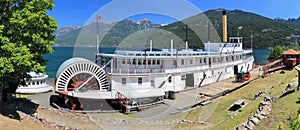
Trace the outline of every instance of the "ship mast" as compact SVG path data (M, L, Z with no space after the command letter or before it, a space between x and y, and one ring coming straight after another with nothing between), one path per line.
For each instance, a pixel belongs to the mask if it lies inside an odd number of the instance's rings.
M99 15L97 15L97 19L96 28L97 32L96 43L96 50L97 52L95 53L100 53L99 52L99 21L101 20L101 16ZM97 54L96 55L95 60L96 64L98 62L98 58Z

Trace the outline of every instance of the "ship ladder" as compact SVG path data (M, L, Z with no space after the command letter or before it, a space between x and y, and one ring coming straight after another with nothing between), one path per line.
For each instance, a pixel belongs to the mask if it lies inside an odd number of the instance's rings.
M198 83L198 87L200 87L205 79L207 75L204 73L203 72L203 77L199 84Z
M162 88L163 86L169 78L171 75L169 74L165 80L160 84L158 88Z

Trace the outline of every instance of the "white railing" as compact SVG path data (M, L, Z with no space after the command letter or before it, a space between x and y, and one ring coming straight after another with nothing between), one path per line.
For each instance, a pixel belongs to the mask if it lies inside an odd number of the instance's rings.
M131 75L136 75L153 74L172 73L177 73L186 72L203 70L208 69L218 68L226 66L232 66L247 62L254 59L252 58L254 57L244 57L238 60L227 62L220 62L212 63L209 67L209 63L205 64L198 63L190 66L188 65L181 67L183 66L178 67L174 66L163 67L157 68L159 67L153 68L131 68L128 66L129 67L119 68L115 68L105 67L108 68L104 70L112 70L111 72L107 71L108 73L118 75L124 75L122 74Z

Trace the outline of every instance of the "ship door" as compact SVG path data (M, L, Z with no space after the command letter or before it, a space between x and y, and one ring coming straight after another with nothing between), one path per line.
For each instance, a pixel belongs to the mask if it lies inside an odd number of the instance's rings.
M238 65L234 66L234 74L235 76L238 72L238 66L236 66Z
M186 74L186 86L189 87L194 87L194 74L193 73L191 74Z

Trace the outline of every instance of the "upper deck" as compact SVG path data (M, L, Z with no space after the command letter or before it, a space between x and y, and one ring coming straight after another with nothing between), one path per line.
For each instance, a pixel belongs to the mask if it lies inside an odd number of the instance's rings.
M116 74L120 75L125 74L146 74L153 73L157 74L166 73L182 73L190 71L197 71L207 69L212 69L220 67L231 66L243 63L253 59L252 50L244 50L242 47L242 37L229 37L229 43L204 43L205 47L204 50L200 49L173 49L173 45L171 41L171 49L155 49L150 46L150 48L139 51L117 50L115 54L97 53L98 57L109 57L111 63L110 68L105 70L111 74ZM105 66L106 62L101 60L101 64Z
M254 57L252 55L252 50L247 50L237 51L234 53L223 53L208 51L196 50L188 49L190 50L163 49L158 51L125 51L119 50L114 54L98 53L97 55L100 57L109 57L111 61L110 68L105 70L111 74L117 75L128 74L132 75L136 74L140 75L141 74L146 74L153 73L151 74L174 73L179 73L198 70L209 69L233 65L240 64L249 60ZM106 62L100 64L106 64Z

